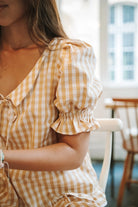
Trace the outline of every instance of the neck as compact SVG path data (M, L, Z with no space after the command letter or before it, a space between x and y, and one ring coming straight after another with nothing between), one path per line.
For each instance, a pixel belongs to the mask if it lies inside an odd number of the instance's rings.
M27 48L29 46L33 44L33 43L29 35L27 24L26 25L25 21L19 22L15 22L17 23L9 26L3 27L1 27L1 41L2 49L15 50L23 48Z

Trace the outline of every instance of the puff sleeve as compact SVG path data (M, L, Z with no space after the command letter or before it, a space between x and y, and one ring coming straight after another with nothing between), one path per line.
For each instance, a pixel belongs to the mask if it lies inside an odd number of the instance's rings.
M60 76L57 87L56 92L56 98L54 103L57 108L59 112L59 116L57 120L53 123L51 127L58 133L71 135L83 132L88 131L94 130L99 127L98 122L94 119L93 112L96 105L97 100L102 92L102 86L100 82L96 79L94 74L95 62L95 58L94 54L93 49L90 45L84 42L80 41L73 41L69 40L65 42L61 51L61 58Z

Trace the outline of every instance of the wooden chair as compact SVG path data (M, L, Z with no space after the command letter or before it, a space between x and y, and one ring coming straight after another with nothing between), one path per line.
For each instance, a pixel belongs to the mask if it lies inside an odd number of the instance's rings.
M106 132L106 140L105 151L104 156L103 163L99 179L99 183L104 192L105 191L108 178L109 171L110 167L111 156L112 146L112 132L120 131L122 127L122 121L119 119L112 118L108 119L107 118L105 119L97 119L100 124L100 128L97 130L95 131L102 132Z
M123 141L122 146L125 151L126 149L127 155L124 164L124 169L122 178L119 190L117 203L117 207L120 207L122 203L123 199L123 196L126 184L129 189L131 183L137 183L138 185L138 180L133 180L132 178L132 174L134 162L134 158L135 154L138 154L138 99L129 99L113 98L115 109L115 113L119 119L120 118L123 122L123 128L121 131L122 139Z

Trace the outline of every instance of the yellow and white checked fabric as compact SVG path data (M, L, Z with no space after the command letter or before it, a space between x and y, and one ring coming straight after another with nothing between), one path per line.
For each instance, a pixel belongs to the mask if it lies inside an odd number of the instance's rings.
M6 97L0 94L0 140L2 148L15 149L31 149L53 144L57 142L57 132L63 134L73 134L96 129L98 125L93 116L93 111L97 100L101 93L102 89L101 84L95 79L94 74L95 59L92 47L85 43L78 40L67 40L60 38L54 38L25 79L19 84L17 88ZM65 171L37 172L32 171L10 170L10 182L2 170L0 173L0 181L2 192L0 189L0 207L12 207L16 206L23 207L77 207L81 206L102 207L106 205L106 201L105 196L98 184L95 172L91 165L88 153L81 167L74 170Z

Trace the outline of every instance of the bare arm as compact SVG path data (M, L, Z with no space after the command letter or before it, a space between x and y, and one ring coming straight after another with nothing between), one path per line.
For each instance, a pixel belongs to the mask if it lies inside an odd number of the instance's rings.
M73 135L59 135L59 142L56 144L50 145L42 148L25 150L5 150L3 151L5 156L5 161L9 163L9 167L12 169L28 170L37 171L65 170L69 170L77 168L80 166L88 150L89 138L89 134L91 133L79 133L81 134Z

